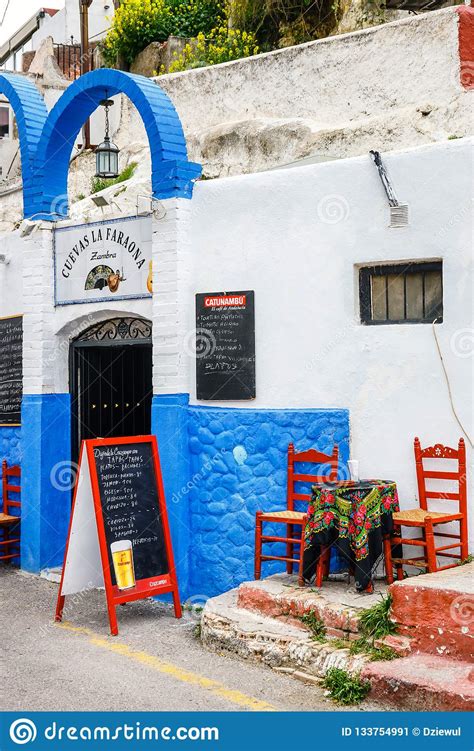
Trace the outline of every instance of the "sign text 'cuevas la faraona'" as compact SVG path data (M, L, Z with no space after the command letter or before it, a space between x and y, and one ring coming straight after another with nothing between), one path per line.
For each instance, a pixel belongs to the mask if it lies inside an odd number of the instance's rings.
M151 217L134 217L59 228L54 233L55 283L55 301L57 305L91 302L115 299L134 298L150 296L152 292L152 240Z

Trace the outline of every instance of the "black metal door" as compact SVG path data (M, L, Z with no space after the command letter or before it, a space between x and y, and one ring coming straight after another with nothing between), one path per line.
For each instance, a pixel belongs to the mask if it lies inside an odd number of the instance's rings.
M72 345L71 370L71 379L73 426L73 460L77 459L81 440L91 438L149 434L151 430L152 374L152 343L135 342L124 344L109 344L103 343L96 345L77 342Z

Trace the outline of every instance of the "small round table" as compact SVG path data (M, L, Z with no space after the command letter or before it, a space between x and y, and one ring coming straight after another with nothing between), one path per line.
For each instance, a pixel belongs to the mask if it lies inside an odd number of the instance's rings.
M312 502L308 508L308 519L305 529L305 548L303 560L303 576L308 582L315 572L317 561L323 549L335 544L342 556L354 570L357 591L371 590L372 574L382 554L383 548L383 537L393 532L393 513L399 510L398 495L395 481L371 479L366 480L316 484L312 486Z

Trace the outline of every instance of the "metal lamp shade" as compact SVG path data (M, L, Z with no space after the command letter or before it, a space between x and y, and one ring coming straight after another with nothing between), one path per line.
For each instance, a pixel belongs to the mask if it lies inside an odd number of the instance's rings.
M118 176L119 172L118 168L119 162L119 148L106 136L104 140L96 149L96 176L104 178L114 178Z

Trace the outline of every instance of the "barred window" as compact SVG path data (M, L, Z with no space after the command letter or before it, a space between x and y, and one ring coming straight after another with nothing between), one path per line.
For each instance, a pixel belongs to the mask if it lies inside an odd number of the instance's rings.
M359 273L360 316L363 324L431 323L436 319L437 324L443 321L443 304L442 261L433 262L417 262L361 267Z

